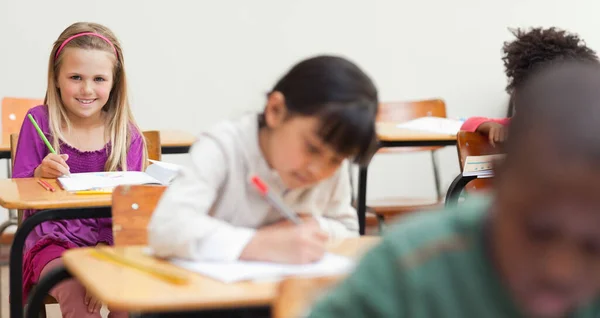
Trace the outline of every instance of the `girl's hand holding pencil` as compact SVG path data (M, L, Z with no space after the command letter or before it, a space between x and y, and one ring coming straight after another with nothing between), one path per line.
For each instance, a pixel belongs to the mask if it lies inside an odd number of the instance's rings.
M31 114L28 114L28 118L35 128L39 136L48 148L50 152L43 160L41 164L35 169L34 173L34 177L51 178L57 178L66 175L70 175L70 169L66 162L68 159L68 155L64 154L61 155L57 153L48 140Z
M70 169L66 162L68 159L68 155L64 154L60 155L50 153L43 159L41 164L35 169L34 176L44 178L56 178L60 177L64 175L69 175L69 171Z

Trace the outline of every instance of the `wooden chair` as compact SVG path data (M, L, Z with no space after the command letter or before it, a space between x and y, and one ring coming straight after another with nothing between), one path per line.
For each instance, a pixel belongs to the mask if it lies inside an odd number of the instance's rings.
M43 104L43 99L3 97L1 104L2 143L4 145L8 145L11 141L11 135L14 133L19 133L26 114L30 108ZM6 227L19 223L18 222L18 212L9 209L9 218L2 226L2 233ZM7 161L7 173L9 178L11 177L13 164L12 161ZM3 232L2 239L7 240L12 242L12 234L5 236ZM11 148L11 158L14 158L14 154Z
M320 297L333 288L342 278L342 276L332 276L328 277L298 278L288 278L283 280L279 285L277 294L272 309L272 318L291 318L302 317L306 315L310 309L311 305Z
M117 246L130 245L147 245L147 227L151 216L162 195L166 188L165 186L147 185L140 185L138 186L120 186L115 189L113 193L112 214L114 243Z
M468 132L462 131L457 134L457 150L461 173L462 173L467 156L473 156L490 155L504 153L501 145L492 146L489 142L489 139L481 134L473 132ZM492 182L492 178L480 178L473 180L467 184L464 190L468 193L490 189Z
M160 161L161 159L161 140L159 131L144 131L143 134L145 139L148 155L148 159Z
M11 134L15 133L19 133L26 114L29 109L35 106L42 105L44 100L40 99L18 98L4 97L2 101L1 109L2 117L1 121L2 125L2 144L9 144Z
M381 221L393 217L418 210L432 209L438 207L442 199L442 194L438 169L435 155L435 151L443 147L398 147L396 148L383 148L378 151L378 154L393 153L399 153L430 152L432 166L433 170L436 193L436 198L417 198L393 197L367 201L367 206L372 209ZM398 123L407 121L422 117L432 116L439 117L447 117L445 103L442 99L432 99L417 101L381 103L377 118L377 122L394 122Z
M10 135L10 143L11 149L10 147L11 159L11 171L14 167L14 161L16 153L17 145L18 143L19 133L13 133L11 134ZM20 226L22 221L22 210L18 210L17 213L17 226Z

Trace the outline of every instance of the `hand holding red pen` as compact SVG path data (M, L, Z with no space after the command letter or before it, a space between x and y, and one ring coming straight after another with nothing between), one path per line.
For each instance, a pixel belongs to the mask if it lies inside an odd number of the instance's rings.
M240 259L248 260L265 261L281 263L300 264L312 263L321 259L324 255L328 238L327 232L322 231L317 221L311 217L302 217L303 223L299 225L287 220L276 223L262 228L258 230L252 239L246 246L240 255Z
M250 181L255 188L265 199L265 200L283 216L285 220L262 228L258 230L252 239L246 246L240 255L240 259L285 263L302 264L314 262L322 258L325 252L325 245L328 239L328 234L321 230L320 226L316 220L312 217L300 216L286 205L279 196L269 190L269 186L265 183L257 176L253 176Z

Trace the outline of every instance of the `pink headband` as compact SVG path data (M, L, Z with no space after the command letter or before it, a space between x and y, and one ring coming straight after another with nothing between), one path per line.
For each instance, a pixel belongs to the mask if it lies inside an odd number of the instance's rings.
M115 47L109 39L104 36L97 33L91 32L86 32L82 33L76 34L68 38L61 44L56 53L55 58L56 59L66 44L72 40L79 37L88 35L93 36L100 38L106 42L113 48L115 55L117 55L118 57L117 51Z

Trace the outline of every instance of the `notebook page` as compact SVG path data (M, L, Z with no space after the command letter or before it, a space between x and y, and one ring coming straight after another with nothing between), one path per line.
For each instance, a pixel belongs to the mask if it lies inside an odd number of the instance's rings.
M62 177L58 178L61 185L66 191L79 191L102 188L113 188L120 185L156 184L160 183L159 181L144 172L134 171L128 171L124 172L101 172L79 173L74 173L67 177Z
M422 117L403 123L397 125L398 128L403 128L407 129L425 131L435 133L452 135L456 135L459 131L461 126L462 126L463 122L458 120L446 118L438 117Z
M278 278L286 276L327 276L344 274L350 272L354 267L354 262L349 258L330 253L326 253L324 257L319 261L311 264L299 265L293 265L263 262L240 261L230 262L204 261L192 261L180 259L171 259L170 262L175 265L186 269L226 283L230 283L248 280L260 280Z
M178 174L182 167L178 165L154 160L149 160L152 164L146 168L146 173L151 176L160 181L164 185L169 185L175 178Z

